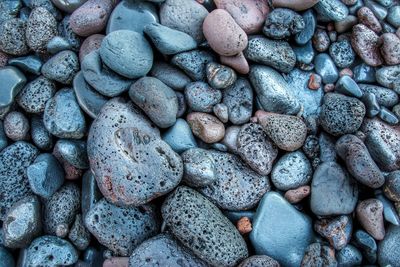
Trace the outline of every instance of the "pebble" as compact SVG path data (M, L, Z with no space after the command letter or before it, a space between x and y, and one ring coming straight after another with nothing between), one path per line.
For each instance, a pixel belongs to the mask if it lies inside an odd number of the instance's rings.
M199 81L206 81L206 67L208 63L216 61L213 54L207 51L195 50L191 50L193 51L183 52L176 55L171 59L171 63L176 66L183 70L192 80Z
M19 141L14 143L3 149L0 153L0 193L3 197L0 203L0 219L3 220L6 213L13 204L26 196L31 195L31 191L28 184L28 180L26 174L26 169L34 160L39 153L38 149L32 145L23 141Z
M0 5L1 12L0 13L0 23L7 19L16 17L16 16L21 8L22 6L20 1L11 0L11 1L2 2Z
M23 248L30 244L33 239L39 235L40 235L42 227L41 220L41 205L39 199L35 196L27 196L11 206L4 219L2 229L3 227L3 231L4 245L9 248Z
M26 112L31 113L40 113L44 111L46 103L49 99L53 97L56 91L56 84L51 80L43 76L39 76L39 77L28 83L20 92L17 96L16 100L19 106L23 108Z
M44 233L57 236L61 238L65 237L68 233L71 226L80 207L80 189L73 183L65 183L59 190L53 194L44 202L43 217L43 221Z
M213 112L221 122L226 123L228 122L229 118L228 112L228 108L225 104L221 103L217 103L213 108Z
M33 9L29 17L26 28L26 41L29 47L36 52L42 53L46 51L48 43L57 35L57 22L53 15L45 8L41 7L36 7L38 8Z
M364 63L361 63L353 68L354 80L359 83L374 83L376 82L375 73L375 68L368 65Z
M299 14L294 11L290 9L284 8L275 8L267 15L263 29L263 33L268 37L274 39L285 39L293 35L298 34L305 29L305 23L303 19Z
M162 138L164 142L171 146L171 147L176 153L180 154L189 149L197 147L197 143L193 135L190 127L188 123L184 119L178 118L173 126L170 127L167 131L162 134Z
M301 186L295 189L288 190L284 195L285 199L290 203L292 204L296 204L300 202L307 197L308 197L311 192L310 187L311 186L306 185L305 186Z
M152 23L158 23L159 21L157 9L155 5L146 1L137 1L123 0L114 8L108 20L106 31L107 34L114 31L121 30L129 30L137 32L142 34L144 29L146 25L150 25Z
M177 68L165 62L157 61L155 62L154 62L153 66L150 72L151 76L155 77L174 90L181 91L183 91L187 85L191 82L191 80L187 75Z
M37 8L38 7L42 7L50 11L50 12L57 20L61 20L62 16L61 12L54 6L51 0L22 0L25 4L27 6L31 9Z
M380 41L382 45L380 49L382 56L384 60L387 65L395 65L400 64L400 39L396 34L392 33L385 33L380 36Z
M35 239L26 250L26 255L24 259L24 263L27 266L47 266L68 265L72 265L78 261L78 253L74 247L71 243L65 240L58 237L48 235L44 235Z
M105 36L101 34L94 34L88 37L83 41L79 50L79 61L82 63L86 55L90 54L91 52L99 49L103 40Z
M161 53L165 55L172 55L183 52L195 49L197 48L197 43L195 39L189 35L183 32L169 28L160 24L156 23L152 23L144 26L144 31L149 38L150 38L152 42Z
M353 224L351 217L344 215L331 219L322 219L315 221L314 228L317 233L328 240L330 245L337 250L341 250L349 243L352 233Z
M179 118L183 116L186 113L187 105L184 94L180 92L176 91L175 90L176 97L177 95L178 103L178 111L176 117Z
M194 135L199 138L206 143L215 143L219 141L224 137L225 133L225 128L222 122L221 122L214 116L206 113L198 112L193 112L188 114L186 119L191 128Z
M396 171L389 173L386 177L385 184L383 185L383 189L385 196L394 202L400 202L400 171Z
M127 78L132 79L138 78L146 75L151 69L153 62L153 53L149 44L141 34L127 30L120 30L108 34L103 40L100 49L100 55L102 60L110 69ZM134 49L132 49L132 44L135 44Z
M315 56L315 52L311 41L309 41L303 46L293 46L293 51L295 52L296 58L296 62L298 66L304 69L308 69L308 66L314 67L312 64L313 60Z
M374 14L376 16L378 20L383 20L386 18L387 14L387 9L383 6L377 3L370 0L364 0L364 2L365 6L369 8Z
M206 68L206 72L207 80L211 87L215 88L216 89L224 89L234 84L237 78L235 71L229 67L213 62L211 62L207 64Z
M88 246L90 242L91 236L89 231L85 228L82 217L79 213L77 216L76 214L75 220L72 226L68 236L69 239L72 243L77 249L82 251L86 249Z
M199 193L185 186L180 186L166 199L162 206L162 216L166 225L170 228L172 233L182 244L190 249L198 257L211 265L222 266L233 266L248 257L248 251L245 242L236 228L220 211L217 207Z
M82 184L81 205L82 217L84 218L89 210L101 199L103 198L103 197L97 185L96 179L90 170L86 171L82 178Z
M343 4L340 0L319 0L314 7L318 14L325 19L335 21L340 21L344 19L349 13L347 6Z
M363 258L361 253L357 248L352 245L348 244L343 248L339 251L337 252L336 257L339 266L348 267L361 265L362 261Z
M388 108L392 107L398 103L399 99L399 97L393 90L375 85L365 84L358 84L363 94L370 93L374 94L376 98L378 103L383 106Z
M253 229L250 235L250 240L255 249L256 253L260 255L268 255L278 261L281 265L288 266L299 266L308 245L313 241L314 237L311 219L306 215L300 212L276 192L270 192L265 194L258 207L252 224ZM282 247L288 248L285 251L277 248Z
M382 31L382 27L379 21L375 16L373 12L367 7L362 7L357 11L357 15L359 22L363 24L378 34Z
M322 53L317 55L314 59L315 71L321 76L323 83L327 84L334 83L336 82L339 77L339 72L333 60L329 55L325 53Z
M185 89L185 98L189 107L194 111L203 112L208 112L206 113L212 112L213 106L221 102L222 95L221 91L215 89L211 87L206 83L202 82L194 82L187 85Z
M242 74L248 74L248 73L250 69L249 65L242 51L236 55L229 57L224 56L220 56L220 59L221 63L231 67L239 73Z
M35 55L29 55L29 56L13 58L8 60L8 64L12 66L18 67L20 69L27 72L32 73L36 75L40 75L41 73L41 68L43 64L42 60L37 56Z
M222 142L228 149L228 151L233 152L231 153L237 154L237 138L241 128L241 126L231 126L226 129L224 138L222 141Z
M82 140L59 139L54 147L54 151L57 151L57 153L62 159L66 161L75 167L81 169L87 169L89 166L89 164L86 151L87 151L86 146L86 142Z
M344 75L338 81L335 87L335 91L342 94L354 97L360 98L363 96L363 92L361 90L358 85L350 76Z
M370 118L372 118L378 115L380 111L381 108L379 104L375 95L376 94L371 93L367 93L363 96L362 100L366 107L366 116Z
M64 172L61 166L55 157L51 154L44 153L46 154L40 154L35 160L27 169L26 173L29 183L31 189L35 194L40 196L46 199L50 198L62 185L64 182Z
M47 47L46 48L47 52L52 53L50 54L55 54L59 52L64 50L68 50L72 48L70 43L65 39L63 37L55 36L47 43Z
M400 254L398 248L397 250L397 246L400 241L400 227L391 225L390 227L389 225L385 238L379 243L378 256L378 261L379 265L384 266L398 266L398 265L400 261Z
M30 136L31 134L32 141L39 149L44 150L50 150L53 146L53 139L52 135L48 132L44 125L42 116L32 116L31 119L31 128L30 126L31 131Z
M0 24L0 50L5 53L16 56L21 56L26 54L30 51L27 43L27 39L25 34L26 30L26 22L20 19L16 18L12 18L5 21Z
M338 33L342 33L346 32L352 28L352 27L358 23L358 19L357 17L352 15L348 15L347 17L340 21L335 21L334 24L335 29Z
M190 186L197 187L203 187L211 184L217 181L216 172L217 174L216 166L215 162L213 158L208 152L209 151L199 148L193 148L187 150L181 154L184 166L184 172L183 181Z
M324 52L328 50L330 45L330 39L328 34L325 30L317 28L312 39L312 43L313 43L315 49L319 52Z
M379 51L379 36L375 32L371 30L363 24L356 24L353 28L351 39L352 46L354 50L363 61L367 64L371 66L376 67L382 65L383 61Z
M253 123L249 123L242 126L240 131L237 137L237 151L241 158L255 171L261 175L267 175L271 172L273 163L276 157L277 157L278 151L274 144L270 140L260 125Z
M335 256L335 250L332 248L322 243L312 243L312 244L308 246L304 256L301 263L301 266L319 266L317 265L326 266L337 266L337 262Z
M115 1L111 0L89 0L86 2L72 13L70 19L70 26L73 32L81 36L89 36L93 34L100 33L105 27L107 23L110 14L114 6Z
M362 230L357 230L354 234L354 242L355 246L359 248L361 251L366 262L373 264L376 262L377 256L377 246L376 242L372 236L371 236L366 232Z
M297 114L300 109L300 104L298 101L290 91L289 86L285 80L280 73L269 67L258 65L254 65L251 70L249 77L252 84L257 95L256 95L262 106L266 111L279 113L292 114Z
M305 124L301 118L295 116L259 111L255 114L259 118L259 122L263 128L266 133L277 146L281 149L287 151L294 151L298 149L303 145L307 135L307 128Z
M15 262L12 254L5 248L1 246L0 249L0 266L3 267L13 267L15 266Z
M142 109L147 116L160 128L167 128L175 124L176 120L176 116L178 109L178 101L176 95L173 90L157 79L152 77L143 77L135 82L131 87L129 91L129 95L131 99L138 107ZM186 95L187 100L189 100Z
M311 186L311 193L310 206L312 211L317 215L324 216L335 215L350 214L355 208L358 197L358 189L357 184L341 166L334 162L324 162L318 166L314 173Z
M8 67L0 68L0 81L2 81L2 89L3 93L0 96L0 115L3 117L13 103L16 96L24 87L27 81L25 75L15 67L10 66Z
M388 14L386 18L387 21L393 26L397 28L399 28L400 26L400 8L398 5L394 5L389 9Z
M61 89L50 99L47 102L45 107L43 120L46 128L50 133L60 138L68 138L79 139L83 137L86 131L86 124L85 120L84 115L80 108L75 95L72 89Z
M63 84L71 84L75 75L79 70L79 61L77 56L74 51L67 50L60 52L49 59L42 67L42 75L51 80L54 80Z
M400 76L400 66L396 65L394 66L386 66L382 67L377 70L376 71L376 81L381 85L385 87L392 88L394 88L396 81Z
M324 101L321 112L320 121L321 125L325 131L335 136L356 132L360 127L366 112L364 104L360 101L358 99L342 95L341 94L329 93L324 96Z
M364 144L362 140L357 137L353 135L344 135L336 142L336 150L338 154L346 163L347 169L354 178L361 183L369 187L374 188L378 188L382 186L385 182L385 178L379 168L374 161L369 153L367 148Z
M107 259L103 262L103 267L128 267L129 261L129 257L111 257Z
M271 180L274 185L277 189L285 191L292 189L296 189L307 184L311 181L312 175L312 170L311 165L309 161L305 155L300 151L296 151L294 152L286 153L274 164L273 169L271 175Z
M4 130L5 133L7 137L14 141L18 141L27 140L29 137L29 133L30 127L29 122L25 115L23 113L16 111L12 111L6 115L3 122Z
M233 124L239 125L248 122L252 114L253 106L253 91L251 86L247 79L239 78L235 83L227 88L223 92L223 98L222 102L226 105L228 109L229 119Z
M379 118L391 125L395 125L399 123L399 119L396 115L386 108L385 107L381 107L380 111L378 115Z
M383 218L383 203L376 199L368 199L360 202L357 206L356 212L357 218L362 227L373 237L377 240L383 240L385 234L385 230Z
M399 169L399 165L398 158L400 154L400 148L399 150L400 140L400 136L399 132L398 127L395 126L393 127L377 119L365 119L363 124L361 130L366 136L365 143L372 157L382 171L393 171Z
M381 192L376 192L376 194L375 195L378 200L382 202L383 206L383 213L385 221L386 221L394 225L400 225L400 218L394 206L391 201L386 198Z
M52 0L52 3L58 8L63 11L68 13L72 13L73 12L87 1L88 0Z
M294 52L289 43L285 41L273 40L258 36L249 39L248 45L244 53L245 57L250 60L258 63L272 67L279 71L286 73L290 72L294 68L296 61L296 56ZM253 68L257 68L254 65Z
M336 66L340 68L345 68L350 67L353 63L356 57L355 53L352 48L350 41L345 39L337 42L332 43L330 47L329 48L329 53Z

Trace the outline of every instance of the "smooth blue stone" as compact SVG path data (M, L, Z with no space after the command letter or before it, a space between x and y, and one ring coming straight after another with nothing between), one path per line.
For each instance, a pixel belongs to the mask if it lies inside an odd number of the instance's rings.
M381 109L379 104L376 98L375 94L371 93L365 93L362 99L363 102L366 108L366 116L370 118L372 118L378 115Z
M377 100L380 105L385 107L390 108L397 104L398 103L400 98L397 93L393 91L394 90L388 88L375 85L367 84L363 84L359 83L358 85L363 93L372 93L376 95Z
M350 77L346 75L340 78L337 83L335 89L336 92L344 94L349 96L353 96L359 98L363 96L363 93L355 81Z
M360 251L355 247L353 245L347 244L344 248L337 252L336 256L339 266L344 267L348 267L357 266L361 265L362 261L362 255Z
M80 140L59 139L56 144L55 148L62 158L70 164L75 167L79 169L84 169L89 168L89 162L87 154L86 141Z
M388 7L392 5L393 4L393 0L375 0L376 2L385 7Z
M178 118L175 124L171 127L162 135L162 139L171 146L172 149L179 154L191 148L197 147L197 143L193 135L190 127L184 119Z
M363 0L357 0L357 2L353 5L349 7L348 6L349 12L352 16L353 15L357 16L357 13L360 8L364 6L364 4Z
M324 20L339 21L343 20L349 13L347 6L343 4L340 0L320 0L314 7L317 12Z
M310 41L314 34L316 28L317 22L317 20L314 11L310 9L305 12L304 12L302 16L305 24L305 26L303 30L295 35L295 40L298 45L304 45L308 42Z
M395 5L389 9L389 11L388 15L386 19L391 25L397 28L399 28L400 26L400 7L399 5Z
M381 107L381 109L378 115L379 118L388 123L392 125L398 124L399 122L399 120L396 115L386 108L385 107Z
M257 255L267 255L275 259L283 266L300 266L304 254L308 245L309 245L315 240L311 219L306 215L300 212L288 202L279 194L275 192L269 192L265 194L260 202L253 220L253 229L250 234L250 239Z
M386 221L394 225L399 226L400 224L400 219L394 206L391 201L388 200L382 193L378 193L377 195L376 193L376 198L382 202L384 210L383 211L384 217Z
M374 14L378 20L384 20L386 17L388 13L387 8L379 4L374 1L370 0L364 0L364 2L365 6L369 8Z
M376 82L375 73L375 68L364 63L362 63L354 67L353 71L353 75L354 79L357 83L374 83Z
M65 39L61 37L57 36L56 36L50 40L47 45L47 51L52 54L55 54L61 51L71 49L71 44Z
M396 30L398 30L391 25L390 24L383 21L384 22L381 22L382 29L382 33L396 33Z
M41 71L41 66L42 68L43 63L39 57L35 55L30 55L30 56L14 58L10 59L8 62L9 65L15 66L23 70L24 71L32 73L38 75L40 75Z
M0 121L0 151L3 150L6 146L7 148L8 143L7 136L5 134L4 130L3 121Z
M29 18L31 11L32 10L28 7L25 7L21 8L21 9L19 13L19 18L27 22Z
M293 46L293 50L296 56L297 63L310 64L314 60L315 52L312 43L312 41L308 41L304 46Z
M376 262L377 256L377 246L376 242L372 236L371 236L366 232L362 230L357 230L353 235L353 241L356 247L358 247L361 251L367 262L372 264Z
M0 109L8 108L14 101L15 97L25 85L27 81L25 75L21 71L14 67L8 66L9 67L0 68L0 82L1 86L0 103Z
M88 171L86 171L82 178L82 184L81 205L83 219L85 217L87 212L103 197L97 185L97 182L94 176L89 169Z
M325 53L321 53L316 56L314 60L315 70L322 78L323 83L328 84L335 83L339 77L339 73L337 68L331 57L327 54Z
M11 253L5 248L1 246L0 247L0 267L13 267L15 266L15 262L13 257Z

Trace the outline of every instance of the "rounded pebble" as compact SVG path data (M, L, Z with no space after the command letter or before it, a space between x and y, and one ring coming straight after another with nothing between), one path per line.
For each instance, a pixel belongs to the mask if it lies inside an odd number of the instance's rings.
M46 52L48 43L57 35L57 22L53 15L46 9L42 7L38 7L33 9L29 17L26 29L26 40L29 47L36 52Z
M8 54L18 56L24 55L29 52L29 48L27 43L26 32L26 22L17 18L7 20L0 24L0 50Z
M373 237L377 240L382 240L385 235L385 230L383 218L383 206L382 202L376 199L368 199L360 202L357 206L356 212L357 218L362 227Z
M212 115L206 113L196 112L188 114L186 119L192 130L193 134L199 138L203 141L207 143L215 143L219 141L224 137L225 133L225 128L222 122L220 122L217 118Z
M67 50L60 52L49 59L42 67L42 75L51 80L54 80L63 84L71 84L75 75L79 70L79 63L78 58L74 51Z
M213 109L213 106L221 102L222 95L221 91L209 86L206 82L194 82L188 84L185 89L185 98L189 107L194 111L210 113Z
M9 138L14 141L19 141L28 139L29 135L30 125L28 120L24 114L16 111L11 111L13 112L8 113L5 118L4 121L4 131L8 138Z

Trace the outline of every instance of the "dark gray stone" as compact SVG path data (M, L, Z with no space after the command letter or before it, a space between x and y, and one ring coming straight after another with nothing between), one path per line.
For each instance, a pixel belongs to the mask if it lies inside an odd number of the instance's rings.
M49 79L54 80L63 84L71 84L75 75L79 70L79 61L77 56L74 51L66 50L61 52L60 52L49 59L42 67L42 73L45 77Z
M360 89L364 94L368 93L372 93L375 95L378 102L381 106L388 107L388 108L392 107L398 103L399 101L399 96L392 90L387 88L374 85L364 84L358 84Z
M376 262L377 258L377 245L375 239L366 232L362 230L357 230L353 235L353 239L354 245L360 249L366 262L373 264Z
M339 266L348 267L357 266L361 265L362 261L362 255L360 251L355 247L354 246L349 244L350 245L347 245L336 254L336 256Z
M305 23L303 19L299 14L294 11L290 9L284 8L275 8L267 15L263 29L263 32L267 37L275 39L284 39L289 37L292 35L300 33L305 27Z
M352 65L356 57L356 55L352 48L351 43L349 40L345 39L338 41L331 44L329 48L329 53L336 66L340 68L344 68L348 67Z
M91 238L90 232L85 228L81 214L77 214L75 218L75 220L72 226L68 236L69 239L75 247L79 250L85 250L88 246L90 242Z
M314 60L315 70L321 77L324 84L325 83L326 84L335 83L339 77L339 72L334 62L331 57L327 54L325 53L321 53L316 56Z
M63 37L55 36L48 42L46 48L47 52L52 53L50 54L55 54L61 51L71 49L71 46L69 42L65 39Z
M299 67L305 70L309 68L309 69L313 69L314 67L312 63L314 59L315 55L315 51L313 47L312 41L308 41L305 45L301 46L293 46L292 48L296 56L296 62Z
M89 163L88 159L87 154L86 142L82 140L77 140L59 139L56 144L54 150L57 150L58 153L62 158L75 167L81 169L85 169L89 168Z
M353 79L358 83L372 83L376 82L375 73L375 68L364 63L361 63L353 68Z
M295 35L295 40L298 45L304 45L309 42L314 34L316 28L317 22L317 20L314 11L311 9L305 11L302 15L303 20L305 25L303 29Z
M201 187L209 185L215 182L218 178L216 175L217 171L216 168L216 164L212 156L207 152L209 151L199 148L196 148L185 151L181 156L183 161L184 167L184 172L183 181L190 186L195 187Z
M185 98L189 107L194 111L210 113L213 109L213 105L219 104L222 98L222 94L221 91L210 87L207 83L203 82L194 82L188 84L185 89Z
M82 183L81 206L82 216L85 217L87 212L103 197L97 185L96 179L89 169L88 171L86 171L82 178Z
M53 145L53 138L52 136L45 127L44 123L43 122L43 118L40 116L32 116L31 119L31 137L33 142L39 149L44 150L48 150L52 149Z
M199 50L191 51L180 53L176 55L171 59L171 63L183 70L189 77L195 81L206 81L206 67L208 63L216 61L215 56L211 52Z
M29 48L27 44L26 37L25 32L26 34L26 22L21 19L16 18L12 18L5 21L0 24L0 50L8 54L17 56L21 56L26 54L29 52Z

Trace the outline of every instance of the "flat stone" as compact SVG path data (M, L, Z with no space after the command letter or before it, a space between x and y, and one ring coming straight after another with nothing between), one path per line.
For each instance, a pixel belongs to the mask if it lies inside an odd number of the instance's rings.
M29 56L13 58L8 59L8 64L12 66L15 66L24 71L38 75L42 74L41 73L41 68L43 64L42 60L37 56L35 55L29 55Z
M225 133L225 128L223 123L219 121L216 117L207 113L197 112L193 112L188 114L186 119L191 128L194 135L199 138L206 143L215 143L219 141L224 137Z
M303 257L303 255L308 245L313 241L314 237L311 219L306 215L300 212L296 209L280 195L274 192L270 192L265 194L259 205L252 224L253 229L250 235L250 240L257 254L268 255L276 260L281 264L287 266L299 266ZM279 249L283 247L288 248L285 250Z

